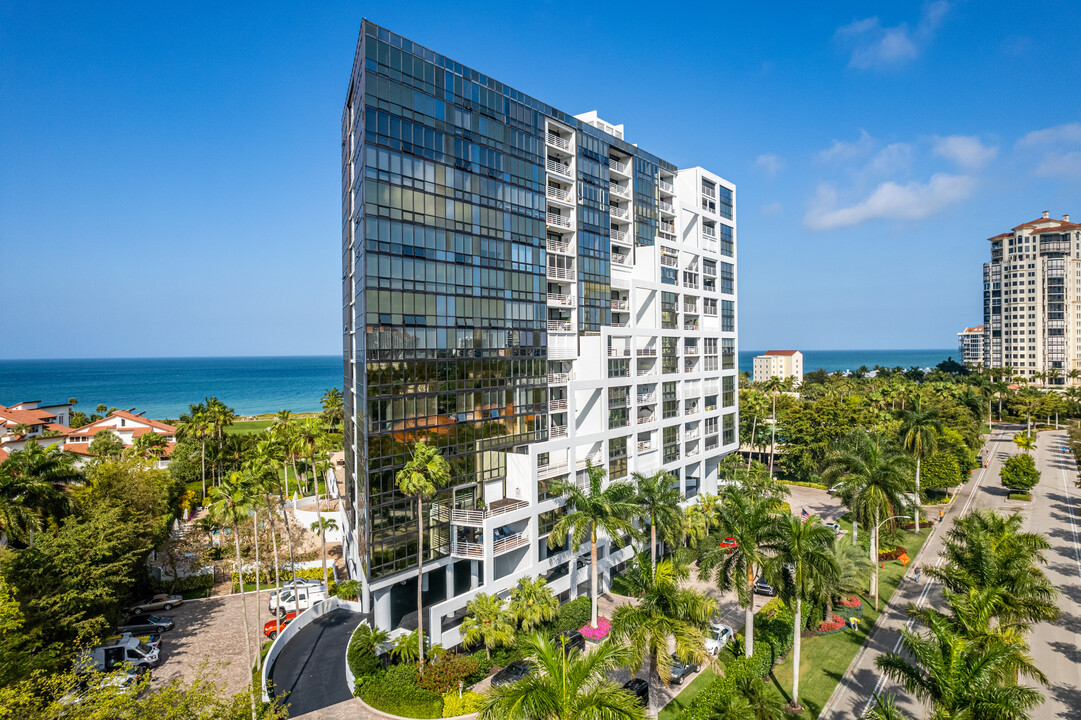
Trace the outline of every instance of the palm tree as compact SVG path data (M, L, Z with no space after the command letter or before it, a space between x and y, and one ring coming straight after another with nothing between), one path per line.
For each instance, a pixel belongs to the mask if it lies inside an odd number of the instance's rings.
M335 387L326 390L322 397L321 403L323 408L323 419L330 428L334 428L342 422L343 414L343 400L341 390Z
M737 675L733 684L735 689L749 707L748 713L727 716L741 720L745 717L749 720L782 720L785 716L785 705L779 693L765 682L749 673L744 672Z
M237 573L243 584L243 569L241 558L239 536L239 523L248 517L252 510L252 492L242 473L236 472L227 479L223 479L211 492L210 517L219 523L232 525L235 548ZM241 593L243 624L243 631L245 642L247 667L251 668L251 641L249 635L249 628L246 593ZM255 698L253 685L250 679L248 685L251 704L251 720L256 720Z
M756 571L762 568L766 562L765 545L771 538L778 501L771 497L751 497L739 491L733 486L729 486L726 490L719 512L720 527L738 543L735 548L713 548L699 559L699 576L708 581L714 578L719 590L725 592L735 587L739 604L745 611L745 656L750 657L753 651L754 610L753 605L753 588Z
M254 492L262 497L265 505L271 534L275 576L275 597L280 596L281 587L279 554L276 538L275 515L271 503L271 497L279 483L277 469L276 443L271 439L259 441L245 465L245 469L251 479ZM293 597L299 597L295 567L293 567ZM290 532L289 542L290 561L292 566L293 558L292 541ZM282 513L288 530L289 518L282 509Z
M201 404L189 404L189 412L180 416L177 427L177 433L180 438L189 438L200 443L201 451L201 472L202 498L206 499L206 446L207 440L213 437L213 426L205 406Z
M523 630L529 631L543 622L552 621L556 616L559 606L559 602L547 585L547 581L542 577L523 577L511 591L510 596L509 612L515 623L519 624Z
M98 404L95 409L96 413L101 416L104 416L108 409L105 404Z
M325 536L327 531L334 531L339 529L337 521L333 517L324 518L319 516L316 521L311 524L310 529L313 533L319 534L322 547L322 565L324 573L324 585L329 587L328 571L326 551L326 545Z
M82 479L75 467L73 456L60 450L58 444L43 448L34 440L29 440L23 449L12 451L6 459L0 463L0 547L12 539L28 543L33 533L42 530L46 521L60 519L70 511L70 500L63 490L66 486Z
M920 492L920 475L922 458L933 454L937 448L937 440L942 431L938 410L923 410L921 401L917 399L914 410L902 412L900 434L903 447L916 458L916 503L914 511L916 533L920 532L920 504L922 500Z
M850 509L855 523L860 521L871 528L870 561L877 564L880 523L900 513L907 503L904 496L911 488L908 457L894 450L887 436L856 430L838 442L827 456L823 478L830 482L838 482L840 494ZM872 594L878 589L873 575L870 584Z
M639 516L650 523L650 551L652 567L656 567L656 550L658 526L663 540L670 542L677 536L682 525L683 515L680 503L685 499L678 487L678 479L665 470L659 470L649 477L635 471L632 475L636 491L634 501L640 508Z
M322 458L325 458L325 439L322 428L316 418L306 418L298 424L296 431L296 436L301 445L307 449L310 463L310 468L314 477L315 503L318 523L322 523L321 507L320 478L320 471L329 466L322 462ZM325 532L320 534L323 558L324 587L329 587L329 580L326 559ZM324 490L326 490L326 483L324 479ZM317 457L321 459L317 463Z
M513 647L515 640L515 629L513 621L501 598L483 593L479 593L467 603L467 615L461 623L461 634L464 645L471 646L481 642L484 646L487 658L491 660L491 647Z
M224 472L221 461L224 447L225 428L232 425L236 417L236 412L214 397L206 399L207 416L213 428L214 435L217 439L217 451L218 461L217 476L219 483Z
M438 449L421 440L414 445L412 457L396 475L396 482L399 492L406 496L415 498L417 519L418 537L417 561L418 565L417 590L417 610L418 634L423 637L423 600L422 596L424 539L423 506L424 498L433 496L439 487L446 485L450 478L450 467ZM419 665L423 671L424 659L424 650L423 643L419 643Z
M1043 702L1043 696L1035 689L1025 686L1000 683L1001 677L1020 662L1022 653L1015 646L999 642L987 643L973 641L956 632L948 622L933 622L924 636L907 629L901 630L904 655L892 652L878 658L875 665L888 677L902 684L906 691L929 706L932 718L1002 718L1008 720L1027 720L1030 711Z
M754 449L759 416L766 411L766 400L761 394L754 390L748 390L745 398L741 398L741 406L746 406L744 411L752 413L752 420L751 433L748 440L751 450L748 454L747 470L749 469L753 454Z
M769 471L771 479L774 475L774 462L776 439L776 395L779 390L787 389L788 381L783 381L775 376L771 376L764 384L764 388L770 391L772 400L771 429L771 437Z
M566 650L565 644L553 642L538 633L531 636L524 642L535 664L535 670L518 682L492 688L479 711L479 720L645 720L645 710L634 695L624 690L609 678L609 672L626 665L630 652L611 642L605 642L588 654Z
M1022 451L1027 455L1036 446L1036 440L1032 437L1022 432L1018 432L1012 439L1013 443Z
M834 542L832 551L834 560L838 568L838 573L835 579L835 590L840 593L855 593L860 592L867 587L866 579L873 568L873 564L867 555L854 545L846 542Z
M876 693L873 696L875 701L875 705L867 710L861 717L861 720L912 720L911 716L906 713L897 706L895 697L891 694L883 696Z
M566 497L564 511L553 527L548 539L549 549L562 545L569 532L572 550L577 553L587 534L591 545L591 627L597 628L598 610L597 554L598 542L598 531L603 531L611 538L617 538L625 534L637 539L638 533L633 524L633 518L638 515L638 508L634 501L635 488L627 482L614 482L604 487L605 470L587 460L588 487L583 489L577 483L561 482L552 483L552 493Z
M777 522L770 538L765 545L765 551L771 555L765 566L765 573L777 587L786 587L790 602L794 602L793 688L788 711L798 713L803 712L799 702L799 681L803 599L812 600L832 593L839 569L830 549L835 539L834 530L823 525L819 516L811 516L804 520L788 514Z
M133 449L135 453L146 458L154 457L156 459L160 459L164 453L167 445L164 436L154 431L150 431L136 438L133 444Z
M707 595L680 585L690 577L687 567L669 560L663 560L655 566L647 565L643 553L635 557L633 568L625 577L639 601L635 604L621 605L612 612L612 641L626 645L631 653L629 667L636 673L648 659L649 714L654 715L655 699L659 697L658 681L667 685L671 676L672 659L669 653L670 644L674 644L676 656L684 662L700 664L706 659L702 629L716 610L716 602Z

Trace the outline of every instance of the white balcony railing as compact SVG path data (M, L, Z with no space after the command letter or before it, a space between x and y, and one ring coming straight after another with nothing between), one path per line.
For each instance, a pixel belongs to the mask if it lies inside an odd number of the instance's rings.
M674 236L676 233L676 228L674 224L668 223L660 223L659 229L662 233L666 233Z
M566 425L554 425L550 427L549 434L550 438L562 438L567 436L568 426Z
M546 221L548 225L567 229L571 228L571 218L552 213L546 213Z
M628 167L627 163L620 162L616 160L610 158L610 163L609 165L610 169L624 175L629 175Z
M650 415L640 416L637 419L638 424L644 424L653 422L656 418L655 414L648 414Z
M667 213L674 214L674 207L670 203L663 201L659 201L658 204L660 210Z
M611 257L613 262L620 265L628 266L632 265L629 254L620 253L614 252Z
M614 183L610 183L609 188L610 192L620 196L627 197L629 196L629 189L627 185L625 185Z
M570 244L568 241L549 239L547 241L547 248L548 252L564 254L571 254L570 249Z
M568 383L573 377L573 373L552 373L548 375L548 385L563 385Z
M630 368L619 370L621 369L610 369L608 375L609 378L630 377Z
M689 440L697 439L699 436L699 430L695 429L691 430L685 432L684 439Z
M567 411L567 398L562 398L560 399L553 399L549 401L549 412Z
M716 267L704 266L703 271L703 275L706 277L711 277L715 278L717 276L717 272Z
M650 347L648 348L636 348L636 354L640 357L657 357L657 349Z
M614 230L610 230L610 237L612 241L621 243L630 244L627 240L627 235L626 231L618 230L612 229Z
M572 177L570 165L559 162L548 158L546 162L546 167L549 172L560 174L567 177Z
M613 320L610 324L611 327L624 328L629 327L630 323L629 320Z
M684 355L698 355L698 348L693 346L684 346Z
M547 465L540 465L537 470L538 478L548 478L557 475L569 473L569 461L565 458L550 461Z
M483 544L463 541L459 541L456 536L451 536L451 555L455 557L464 558L483 559Z
M571 202L572 197L570 191L555 186L549 185L546 188L546 192L547 196L565 202Z
M704 309L704 314L708 316L714 316L718 315L716 306L706 305Z
M628 217L628 212L625 208L617 207L619 206L610 205L610 212L611 216L618 218L625 219Z
M638 393L636 399L638 404L655 404L655 393Z
M547 277L552 279L565 280L572 280L576 279L575 269L553 266L547 266Z
M675 257L662 255L661 260L662 266L671 267L678 267L678 259Z
M570 150L570 143L569 139L563 138L553 133L550 132L546 134L546 139L547 143L563 150Z
M575 305L575 299L573 295L556 293L548 293L547 296L548 304L564 306L571 306Z
M683 303L683 310L684 312L697 314L698 312L696 304L692 303Z
M630 357L630 349L626 348L608 347L608 358L615 358Z
M524 531L495 540L493 544L493 554L498 555L524 546L528 544L528 533Z
M670 193L674 193L674 188L673 184L667 181L663 180L659 180L658 185L661 190Z
M572 324L570 320L555 320L549 319L547 322L547 330L550 332L572 332Z
M611 308L614 310L622 310L624 311L629 310L629 300L615 299L611 299Z
M608 402L610 408L617 408L626 407L630 405L630 400L628 396L623 396L621 397L610 397Z
M651 441L637 441L637 450L640 452L652 450L653 446Z

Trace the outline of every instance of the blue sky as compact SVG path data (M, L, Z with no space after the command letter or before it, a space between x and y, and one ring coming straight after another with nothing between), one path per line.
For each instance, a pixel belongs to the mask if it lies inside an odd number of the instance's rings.
M240 3L5 3L0 6L0 271L5 289L0 317L0 358L303 354L335 354L340 350L340 115L360 23L363 16L571 113L597 109L605 120L626 124L627 139L680 166L703 165L738 184L740 347L923 348L953 346L958 329L982 321L980 264L988 254L985 239L1047 211L1081 217L1081 53L1073 40L1081 26L1073 2L1041 2L1023 10L1015 2L937 2L725 3Z

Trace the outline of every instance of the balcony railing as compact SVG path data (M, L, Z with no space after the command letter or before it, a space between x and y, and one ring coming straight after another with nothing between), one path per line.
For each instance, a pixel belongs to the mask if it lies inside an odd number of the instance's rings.
M625 197L629 196L629 189L627 185L625 185L614 183L610 183L609 188L610 192Z
M710 316L715 316L718 314L718 310L716 306L706 305L704 308L704 314Z
M625 208L617 207L619 206L610 205L610 212L611 216L618 218L625 219L628 217L628 212Z
M608 357L612 358L616 358L629 357L631 353L629 348L625 348L610 347L608 350Z
M548 303L563 306L572 306L576 303L573 295L556 293L548 293L547 296Z
M570 150L570 143L569 139L563 138L553 133L550 132L546 134L546 139L547 143L563 150Z
M658 185L661 190L670 193L674 193L674 188L673 184L667 181L663 180L659 180Z
M567 411L567 398L562 398L560 399L553 399L548 402L549 412Z
M697 331L699 328L698 322L697 321L691 322L684 323L684 331Z
M655 367L648 368L639 368L637 371L637 376L641 377L646 376L656 375Z
M706 277L716 277L717 275L716 267L705 266L703 269L703 275Z
M559 162L548 158L546 162L546 167L549 172L553 172L568 177L572 177L570 165Z
M551 438L562 438L567 436L568 426L566 425L553 425L550 427L549 436Z
M495 540L493 544L493 554L498 555L524 546L528 544L528 533L523 531Z
M629 254L614 252L612 254L612 260L615 264L630 266L631 262Z
M669 213L674 215L674 207L670 203L663 201L659 201L658 206L661 211Z
M697 309L697 305L693 303L683 303L683 311L686 312L693 313L697 314L698 310Z
M452 523L465 525L482 526L485 519L495 517L528 507L528 502L516 499L504 499L494 502L484 509L467 509L447 508L440 503L433 504L433 512L443 519L448 519Z
M548 385L563 385L568 383L573 377L573 373L552 373L548 375Z
M576 279L575 269L553 266L547 266L547 277L549 278L563 280L572 280Z
M694 346L684 346L684 355L698 355L698 348Z
M640 357L657 357L657 348L636 348L636 354Z
M637 419L638 424L644 424L654 422L655 418L656 418L655 414L650 414L645 416L639 416Z
M640 452L652 450L653 446L651 441L637 441L637 450Z
M678 267L678 259L675 257L662 255L661 260L661 265L668 267Z
M629 320L613 320L610 324L611 327L624 328L629 327L630 323Z
M715 229L704 225L702 229L703 237L711 239L716 239L716 233Z
M572 324L570 320L550 320L547 321L547 329L551 332L572 332Z
M629 310L629 300L615 299L611 299L611 308L615 310L622 310L624 311Z
M695 448L686 450L684 454L685 457L691 457L699 455L699 450L696 446Z
M483 544L473 542L459 541L456 536L451 536L451 555L454 557L464 558L483 559Z
M565 202L571 202L572 197L570 191L555 186L549 185L546 188L546 192L547 196Z
M546 221L548 225L567 229L571 228L571 218L552 213L546 213Z
M629 174L627 164L610 158L610 169L614 170L619 173L625 175Z
M630 377L630 368L625 368L623 369L610 369L608 375L609 378Z
M570 243L567 241L548 239L547 242L547 248L548 252L551 252L565 254L570 254Z
M542 465L537 467L538 478L546 478L562 474L569 472L569 464L566 458L551 461L546 465Z
M626 231L618 230L610 230L610 237L612 241L629 244L630 243L626 240L627 236Z
M705 438L704 449L708 451L716 449L719 445L719 441L718 436L716 435Z
M636 400L638 404L654 404L656 397L654 393L640 393L636 395Z
M695 429L691 430L685 432L684 439L689 440L697 439L699 436L699 430Z
M624 396L620 397L610 397L608 402L610 408L615 408L626 407L630 405L629 396Z

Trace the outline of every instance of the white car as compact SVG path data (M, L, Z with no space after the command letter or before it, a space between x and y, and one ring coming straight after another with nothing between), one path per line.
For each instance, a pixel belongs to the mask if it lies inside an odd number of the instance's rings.
M298 597L294 598L293 588L291 584L281 590L279 594L271 594L269 601L269 612L284 617L289 611L298 613L309 608L317 602L327 599L326 589L320 585L299 585L297 589Z
M734 631L730 626L718 623L711 623L706 635L704 645L705 649L710 655L717 656L721 650L734 638Z
M841 532L841 528L839 524L835 522L827 522L823 525L834 530L835 534L839 534Z

